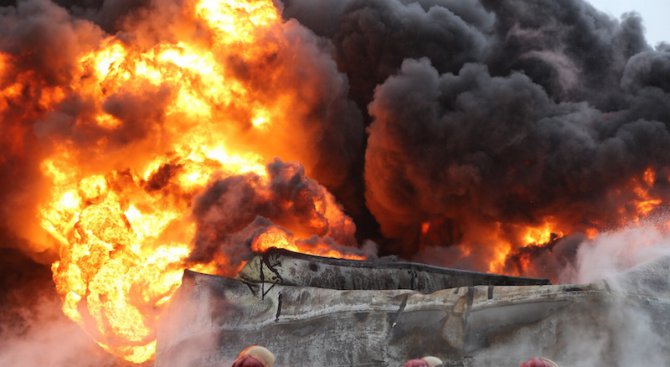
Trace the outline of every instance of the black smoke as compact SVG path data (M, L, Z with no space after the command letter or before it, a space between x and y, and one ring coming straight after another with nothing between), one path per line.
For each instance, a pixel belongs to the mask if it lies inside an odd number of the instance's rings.
M296 19L333 42L338 67L348 75L351 85L350 96L367 113L368 131L364 170L367 206L381 227L381 235L393 250L409 256L418 250L417 238L423 222L443 223L444 246L455 245L464 240L487 246L477 233L482 226L537 225L551 215L575 231L591 227L606 229L615 227L623 212L632 212L633 208L623 205L636 197L626 185L632 177L640 177L649 167L667 178L670 108L670 89L668 85L670 54L664 44L654 49L645 41L643 21L634 13L625 14L617 21L580 0L544 1L466 1L452 0L320 1L320 7L309 1L285 0L284 16ZM654 181L651 193L667 198L668 182L665 178Z
M218 258L230 259L237 266L252 254L251 243L260 235L275 226L289 237L296 233L311 237L306 243L318 241L331 244L336 248L340 246L355 246L355 227L350 218L343 215L341 210L324 187L305 175L304 168L297 164L285 163L277 160L267 165L268 178L264 178L255 174L237 175L213 181L194 203L193 212L198 228L194 242L195 248L191 254L190 261L206 263ZM337 212L341 215L333 216L332 212Z

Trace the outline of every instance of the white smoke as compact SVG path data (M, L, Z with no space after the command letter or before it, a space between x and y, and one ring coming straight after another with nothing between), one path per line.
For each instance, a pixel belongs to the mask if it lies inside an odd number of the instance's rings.
M566 282L575 283L590 283L601 279L610 278L632 268L670 255L670 218L658 218L646 222L629 226L620 230L604 233L592 240L583 242L578 249L575 269L566 269L562 277Z
M512 326L489 345L475 352L471 366L516 366L532 357L541 356L554 360L562 367L625 367L666 366L670 358L670 342L667 337L670 332L670 321L666 318L670 309L670 231L667 218L656 218L655 220L632 224L625 228L604 233L591 240L584 240L578 246L573 263L566 266L559 280L565 285L523 292L525 301L510 307L501 306L487 309L487 320L507 320ZM524 322L510 321L510 309L521 310ZM543 296L544 292L549 292L551 296Z
M567 270L563 275L564 279L580 284L604 282L610 293L601 295L604 301L593 307L600 307L600 313L594 322L576 323L563 340L569 341L560 353L562 361L561 365L579 367L616 366L627 367L667 365L670 354L670 343L667 338L668 326L663 313L668 310L670 283L670 238L668 218L657 218L643 223L634 224L622 229L605 233L592 240L583 242L578 249L575 267Z
M60 301L55 297L44 296L33 299L33 305L2 309L4 314L13 321L0 323L0 366L9 367L121 367L120 362L93 343L92 339L85 334L80 327L70 320L62 313Z

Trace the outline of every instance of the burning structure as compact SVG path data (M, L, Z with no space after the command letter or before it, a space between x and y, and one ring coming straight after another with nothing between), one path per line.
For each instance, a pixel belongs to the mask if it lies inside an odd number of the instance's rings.
M658 361L670 360L670 345L661 337L649 339L650 334L661 336L670 332L670 284L667 279L670 257L648 264L616 277L584 285L549 285L542 279L513 278L427 267L419 264L332 260L271 250L250 260L237 280L187 272L159 333L156 367L198 366L209 367L230 365L233 357L249 343L259 343L279 352L278 366L291 365L297 361L308 366L396 366L420 353L438 356L448 366L516 366L524 354L542 353L568 366L636 366L639 362L637 354L653 352ZM640 337L651 342L639 350L641 343L629 339Z
M664 245L669 223L661 217L669 196L670 49L666 43L653 47L645 41L641 19L632 13L614 20L580 0L283 0L92 0L5 0L0 3L0 154L2 247L20 252L19 268L50 270L64 312L119 363L150 363L156 351L156 328L161 314L181 283L184 269L232 277L258 252L274 247L322 256L359 260L390 255L431 264L568 282L580 275L584 259L607 233L628 226L653 226L651 243ZM609 252L633 263L637 249L648 247L648 237L643 236ZM23 309L29 302L16 302L9 296L6 307Z

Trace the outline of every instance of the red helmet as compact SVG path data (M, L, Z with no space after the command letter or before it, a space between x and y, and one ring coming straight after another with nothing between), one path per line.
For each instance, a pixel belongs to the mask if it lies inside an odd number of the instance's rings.
M273 367L276 359L273 353L266 348L258 345L253 345L246 348L239 354L238 358L235 362L232 367Z
M265 367L262 362L248 355L247 355L239 357L233 364L232 367Z
M429 363L422 359L414 359L406 362L403 366L404 367L429 367Z
M534 357L524 362L519 366L522 367L558 367L558 365L554 362L546 358L536 357Z

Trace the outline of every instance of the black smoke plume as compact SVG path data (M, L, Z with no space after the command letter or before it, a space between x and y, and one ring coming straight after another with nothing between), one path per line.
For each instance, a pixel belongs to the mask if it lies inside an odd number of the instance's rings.
M642 20L634 13L624 15L620 20L613 19L581 0L547 1L468 1L448 0L322 1L320 7L309 1L286 0L284 15L298 20L334 43L338 67L348 75L351 86L350 97L370 113L364 171L367 206L381 226L381 237L392 244L382 247L409 256L418 251L419 235L423 223L441 223L442 246L456 245L464 241L485 247L487 239L478 232L499 222L503 233L514 231L506 227L541 224L544 218L552 217L575 233L590 227L604 229L613 228L634 209L625 205L636 197L626 183L650 169L659 174L650 191L661 197L668 197L667 167L670 157L665 147L670 141L670 89L668 83L670 54L664 44L654 49L645 42ZM483 267L473 258L467 266ZM444 261L458 263L458 255Z

